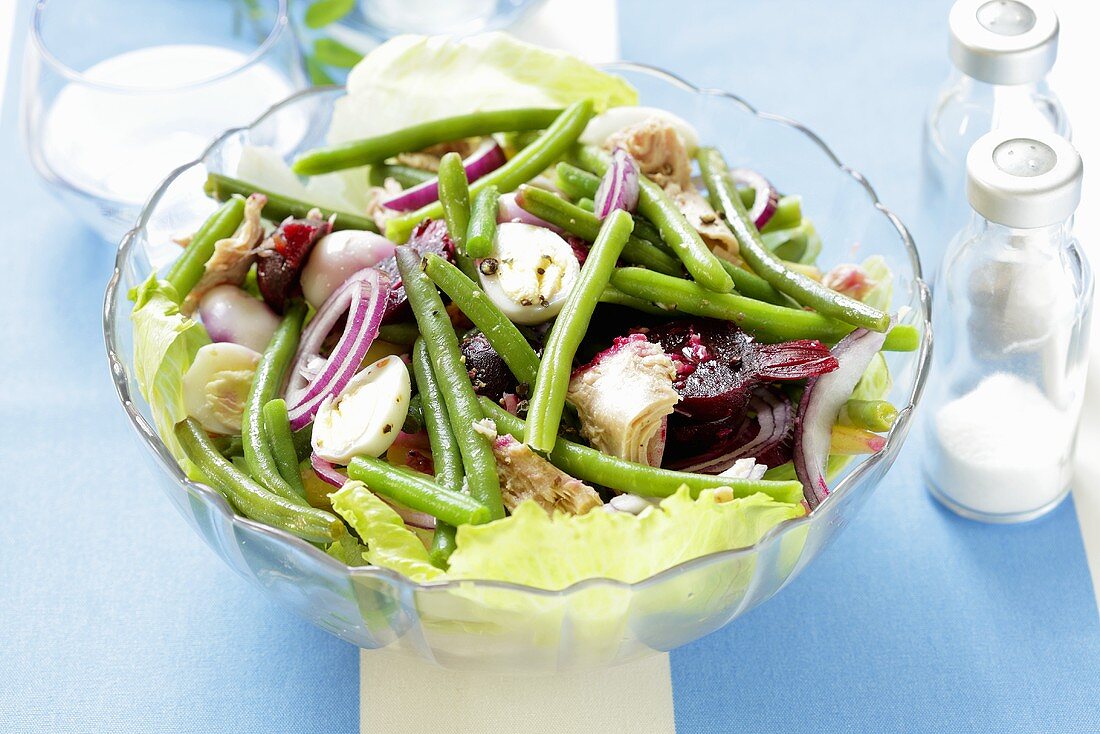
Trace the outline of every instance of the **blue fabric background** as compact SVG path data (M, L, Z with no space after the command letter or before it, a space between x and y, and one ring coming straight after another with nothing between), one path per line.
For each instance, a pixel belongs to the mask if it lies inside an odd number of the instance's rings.
M0 196L6 215L2 243L0 456L6 477L0 527L0 731L356 731L358 718L357 651L269 604L205 549L153 486L109 383L100 334L100 301L114 255L46 196L20 148L17 132L18 63L14 62L0 126ZM679 731L1097 731L1100 727L1100 624L1071 502L1029 527L989 528L962 521L939 509L924 493L916 476L921 437L918 432L868 507L826 555L791 587L738 623L671 655ZM886 204L914 222L921 113L945 71L946 0L899 2L875 0L770 0L766 2L624 2L619 3L623 57L663 66L699 83L733 89L761 108L799 118L827 139L842 159L869 176ZM20 58L29 2L17 18L14 59Z

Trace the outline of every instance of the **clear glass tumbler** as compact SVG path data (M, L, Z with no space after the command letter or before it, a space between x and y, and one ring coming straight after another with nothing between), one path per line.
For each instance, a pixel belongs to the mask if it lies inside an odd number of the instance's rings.
M132 226L143 202L173 169L198 157L213 138L224 129L248 123L281 98L306 85L300 54L289 25L285 0L141 0L41 0L36 4L24 65L22 120L25 142L34 165L65 205L111 242Z

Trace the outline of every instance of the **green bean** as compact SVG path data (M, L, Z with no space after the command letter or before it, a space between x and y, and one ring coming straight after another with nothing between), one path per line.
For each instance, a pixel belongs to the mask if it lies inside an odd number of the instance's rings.
M287 500L270 492L219 454L202 428L192 419L186 419L175 426L175 434L185 452L217 491L222 494L237 511L249 518L282 530L312 542L331 542L346 532L340 520L330 513Z
M288 484L281 474L264 429L263 408L275 395L283 381L287 369L294 356L306 312L306 305L302 302L297 302L289 308L259 361L245 405L242 420L242 433L244 456L253 477L272 492L291 501L304 503L304 493Z
M311 456L312 452L312 444L311 446L313 427L313 422L296 431L292 431L291 436L299 462Z
M595 202L591 199L586 197L576 200L576 206L586 211L594 213L595 207Z
M534 385L540 362L537 354L517 327L497 308L480 288L456 268L438 255L430 254L424 259L424 270L438 288L444 292L486 337L492 347L501 357L519 382Z
M803 306L808 306L823 315L857 326L880 332L889 329L890 317L877 309L828 288L818 282L785 268L766 248L740 199L728 174L728 169L720 153L715 148L700 148L697 157L715 208L724 214L724 220L739 241L741 255L754 271L777 289L790 296Z
M527 108L471 113L414 125L394 132L308 151L295 160L293 168L296 173L304 175L315 175L343 169L378 163L401 153L418 151L436 144L500 132L545 129L560 116L561 110Z
M760 277L724 259L719 258L723 267L730 275L734 282L735 292L750 298L782 306L796 305L785 296Z
M461 157L455 152L449 152L441 158L439 172L439 202L443 209L448 232L457 250L466 254L465 243L470 216L470 192Z
M219 174L210 173L203 189L207 195L219 201L227 201L234 195L246 196L253 193L263 194L267 199L262 215L270 221L278 222L288 217L305 218L312 209L319 209L325 219L334 217L333 230L353 229L378 232L378 228L372 220L355 214L331 209L270 191L244 181Z
M491 519L498 519L504 516L495 459L487 441L470 426L484 417L463 362L458 340L434 282L422 271L420 255L406 247L398 247L396 259L410 306L418 322L425 345L434 367L434 373L440 385L454 434L458 442L470 494L487 508Z
M633 221L629 213L617 209L605 220L576 281L552 327L545 345L538 375L531 394L524 438L525 442L536 450L547 451L553 450L565 404L573 359L587 329L599 297L606 286L633 227Z
M655 497L668 497L685 484L696 498L701 490L729 486L737 497L745 497L760 492L767 494L778 501L792 503L800 501L803 493L801 485L798 481L772 481L729 478L675 471L634 463L560 437L547 458L556 467L576 478L623 492L637 493ZM499 433L518 437L524 426L522 420L504 410L487 398L481 398L483 409L496 425Z
M290 426L286 402L280 398L275 398L263 404L262 415L265 432L279 475L295 492L305 498L305 489L299 470L299 461Z
M556 186L564 193L575 200L585 198L594 199L600 180L597 175L564 161L558 163L555 169L556 176L555 181Z
M244 199L234 196L227 201L207 219L193 235L189 244L163 277L174 287L178 298L181 302L201 279L205 271L205 265L213 253L216 242L232 236L243 220L244 212Z
M716 294L689 280L667 276L639 268L619 268L612 276L610 284L626 295L667 307L667 311L732 321L761 341L771 343L808 338L834 343L854 329L852 325L826 317L818 313L779 306L733 294ZM883 349L891 351L912 351L919 345L919 334L913 326L894 326L887 336Z
M411 509L428 514L450 525L479 524L491 520L489 509L468 495L446 489L425 476L403 471L378 458L367 456L356 456L348 466L348 474L350 478L363 482L374 492L389 498Z
M240 456L244 448L240 435L234 435L232 436L223 436L211 437L212 443L223 457L230 459L235 456Z
M889 431L896 420L898 413L897 409L889 402L884 400L853 400L848 401L839 414L838 423L880 433Z
M492 250L496 234L499 205L499 189L495 186L489 186L479 191L475 197L472 207L466 241L467 254L473 258L483 258L489 255Z
M519 206L536 217L590 242L594 241L600 232L601 222L593 213L586 211L548 191L530 186L522 186L516 200ZM631 236L622 250L622 259L668 275L679 275L682 271L679 261L648 242Z
M489 186L496 186L501 193L510 192L542 172L565 153L583 131L593 113L593 107L590 99L573 104L557 117L554 121L536 141L523 149L501 167L473 182L470 188L471 194L475 195ZM438 201L420 209L392 219L386 224L386 236L394 242L405 242L413 228L425 218L439 219L443 212L442 207Z
M709 290L720 293L728 293L733 290L733 280L722 266L720 260L713 254L670 197L656 184L644 176L639 176L638 212L652 222L657 228L662 238L673 250L696 281ZM596 148L581 146L577 155L581 165L602 176L609 165L609 156Z
M449 491L460 492L462 488L463 470L460 450L452 431L442 392L433 372L431 360L422 338L414 347L412 365L418 386L424 425L428 434L435 471L435 481ZM430 554L432 562L442 568L447 568L447 560L454 549L455 528L444 523L437 523Z
M419 330L415 322L401 323L385 324L379 328L378 338L384 341L399 345L412 345L419 336Z
M386 179L393 179L404 188L411 188L437 177L433 172L405 165L378 163L370 166L368 182L371 186L383 186Z
M600 302L602 303L628 307L647 314L659 316L674 316L678 312L665 309L651 301L644 300L624 293L613 286L607 285L600 297Z

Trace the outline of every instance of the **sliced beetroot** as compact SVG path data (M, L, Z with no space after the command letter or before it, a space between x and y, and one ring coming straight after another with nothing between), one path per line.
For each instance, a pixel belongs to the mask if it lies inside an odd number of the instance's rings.
M465 365L476 393L499 402L507 394L516 395L518 388L517 381L500 355L496 352L482 333L463 339L460 346Z
M646 330L647 338L661 345L677 364L678 376L673 385L682 398L675 411L690 422L706 422L742 417L754 387L764 382L801 380L836 370L837 362L825 345L815 340L803 340L767 345L758 343L730 322L705 319L675 321L657 325Z
M331 231L331 225L325 220L308 218L304 219L287 218L261 245L257 260L257 284L264 301L277 313L283 313L289 300L302 292L299 277L315 243Z
M449 261L453 261L454 243L448 233L445 221L426 219L416 226L405 245L421 255L437 254ZM392 288L383 321L385 323L408 314L407 298L396 263L396 259L392 257L379 263L376 267L386 273L391 279Z

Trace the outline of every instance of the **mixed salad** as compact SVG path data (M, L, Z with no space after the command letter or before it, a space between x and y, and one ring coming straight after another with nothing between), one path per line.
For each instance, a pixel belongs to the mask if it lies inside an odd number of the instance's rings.
M222 205L183 245L177 260L133 291L136 375L166 444L189 475L221 492L237 512L317 544L349 565L381 565L420 581L482 577L558 589L590 576L636 581L701 554L750 545L770 528L828 502L829 478L850 456L879 451L898 412L884 399L891 384L881 351L916 349L918 334L889 315L892 276L880 257L821 273L815 264L821 241L795 195L781 193L759 172L734 167L675 111L640 106L629 83L568 56L494 34L461 41L402 36L377 49L354 70L333 114L328 146L308 151L288 165L270 149L245 148L235 177L211 173L205 190Z

